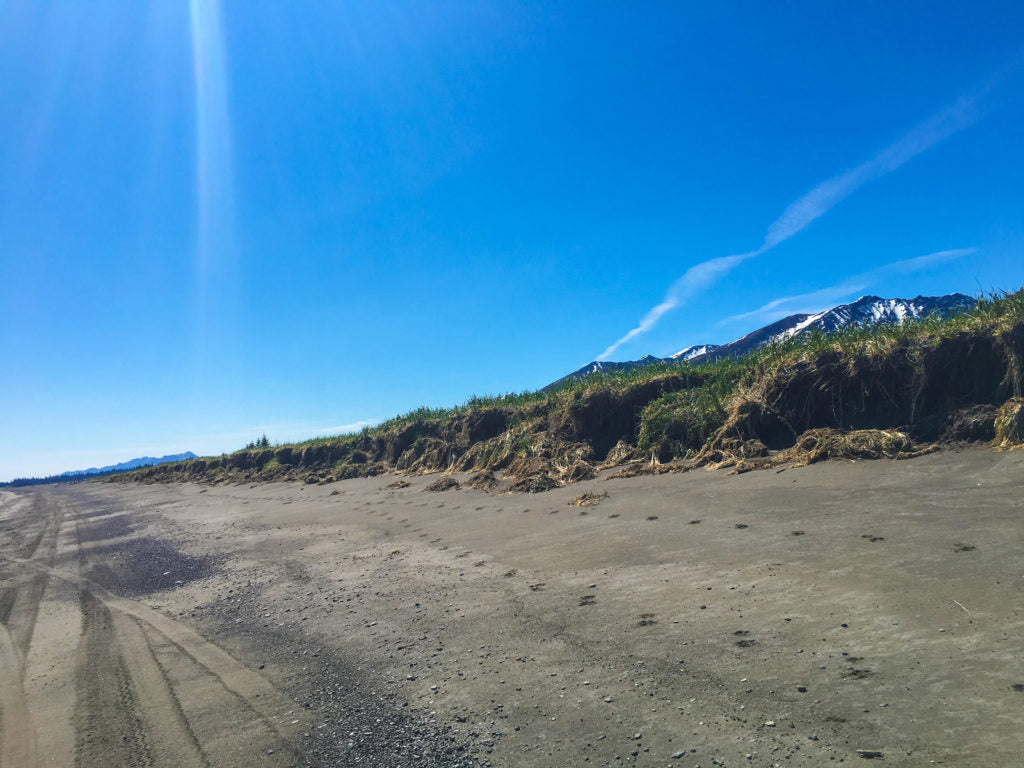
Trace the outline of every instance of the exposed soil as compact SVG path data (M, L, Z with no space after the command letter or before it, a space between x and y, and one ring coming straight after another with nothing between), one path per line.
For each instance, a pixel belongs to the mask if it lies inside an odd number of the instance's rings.
M309 485L394 472L412 476L433 473L476 473L468 485L534 494L593 479L599 470L624 465L620 477L650 474L696 466L732 467L744 471L842 458L910 458L947 446L981 442L1007 449L1024 444L1024 323L1017 318L937 332L926 329L893 338L881 332L854 345L798 348L778 356L751 357L731 368L681 366L632 381L585 379L566 388L508 405L479 403L444 413L421 410L363 433L310 444L240 451L229 455L164 464L113 477L110 481L247 483L252 481L299 480ZM437 481L432 490L449 490L450 476Z
M965 448L899 461L837 461L744 474L698 471L606 479L611 473L535 496L474 489L469 475L455 474L460 487L423 494L436 476L368 477L318 485L287 482L238 486L84 484L0 494L0 766L509 766L814 766L873 759L888 765L1004 766L1024 764L1024 733L1020 725L1024 574L1023 452Z

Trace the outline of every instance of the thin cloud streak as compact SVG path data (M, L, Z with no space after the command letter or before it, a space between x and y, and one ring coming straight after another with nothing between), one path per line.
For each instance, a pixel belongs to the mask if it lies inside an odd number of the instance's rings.
M838 301L860 292L889 275L909 273L976 253L978 248L966 248L945 250L895 262L852 276L837 284L808 293L777 298L752 311L733 315L720 321L718 325L754 318L764 322L770 322L794 314L814 314L832 306Z
M824 182L813 189L787 208L769 228L760 252L768 250L783 242L799 232L862 186L896 170L910 160L958 132L974 124L981 116L980 99L990 91L994 84L990 81L986 86L971 95L960 98L858 167Z
M755 257L760 252L748 252L709 260L693 266L671 286L664 299L647 313L638 325L606 349L597 359L605 360L622 345L653 327L663 315L679 306L693 295L714 283L723 275L728 273L745 260Z
M647 313L638 325L608 347L597 359L606 360L623 344L648 331L668 312L679 307L698 291L708 287L743 262L761 255L794 236L862 186L893 172L912 159L946 139L976 123L987 112L983 100L1019 62L1015 60L1013 67L1005 67L988 78L983 85L971 93L960 97L859 166L822 182L786 208L768 228L761 246L754 251L708 260L692 267L670 287L661 303Z

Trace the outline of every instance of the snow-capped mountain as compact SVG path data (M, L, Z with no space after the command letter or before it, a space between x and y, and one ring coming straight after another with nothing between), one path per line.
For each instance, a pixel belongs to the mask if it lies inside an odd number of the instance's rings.
M664 361L660 358L649 355L634 361L615 362L603 361L593 361L566 377L548 386L553 387L571 378L579 378L598 373L607 373L641 367Z
M770 343L784 340L816 331L831 333L853 325L863 326L900 324L908 319L918 319L930 315L948 316L954 312L974 305L975 299L962 294L955 293L937 297L918 296L912 299L886 299L875 296L864 296L851 303L840 305L818 313L791 315L704 354L691 357L689 361L695 364L730 357L738 357L754 349Z
M688 361L700 356L708 354L718 348L719 345L709 344L690 346L670 356L670 359L681 362Z
M659 363L687 362L695 365L728 357L737 357L774 341L780 341L815 331L830 333L854 325L864 327L883 324L899 324L909 319L918 319L930 315L945 317L959 310L970 308L975 302L974 298L958 293L934 297L918 296L912 299L891 298L887 299L874 296L864 296L851 303L841 305L813 314L796 314L783 318L724 345L703 344L690 346L664 359L649 355L638 360L622 362L594 361L549 385L545 389L554 388L568 381L597 373L629 369Z

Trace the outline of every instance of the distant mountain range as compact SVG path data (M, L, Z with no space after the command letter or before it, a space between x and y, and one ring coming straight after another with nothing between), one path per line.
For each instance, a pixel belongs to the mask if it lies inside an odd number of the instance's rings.
M724 345L704 344L690 346L666 358L649 355L634 361L617 362L593 361L543 388L553 389L568 381L603 372L619 371L661 363L688 362L695 365L728 357L739 357L759 347L816 331L831 333L853 325L864 327L875 325L898 324L908 319L918 319L929 315L948 316L956 311L972 307L975 303L974 298L958 293L934 297L918 296L912 299L886 299L875 296L864 296L851 303L837 306L815 314L796 314L783 318Z
M68 471L47 477L35 478L16 478L9 482L0 483L0 487L9 486L15 487L47 484L81 480L91 477L98 477L148 466L197 458L196 453L188 452L160 457L140 457L116 464L79 470Z
M111 473L136 469L145 466L150 466L169 462L180 461L198 457L194 453L189 451L180 454L168 455L159 458L151 457L140 457L116 464L97 468L69 471L61 473L58 477L73 477L98 474Z

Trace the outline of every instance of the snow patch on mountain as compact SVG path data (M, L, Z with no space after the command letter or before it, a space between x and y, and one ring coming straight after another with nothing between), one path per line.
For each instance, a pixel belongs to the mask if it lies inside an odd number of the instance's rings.
M648 355L638 360L622 362L594 361L544 388L552 389L568 381L594 374L625 370L657 363L674 363L687 362L694 365L730 357L739 357L759 347L816 331L828 334L852 326L866 327L883 324L898 324L932 315L947 317L955 312L973 307L975 299L963 294L955 293L936 297L918 296L912 299L891 298L887 299L874 296L863 296L853 302L812 314L796 314L781 319L724 345L704 344L692 345L664 359Z
M692 345L670 356L668 359L674 360L682 362L688 361L698 356L705 355L718 348L718 345L710 344L704 344L700 345Z

